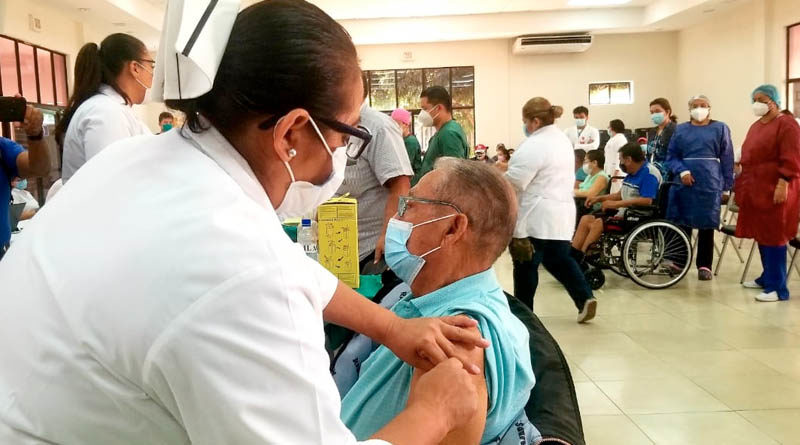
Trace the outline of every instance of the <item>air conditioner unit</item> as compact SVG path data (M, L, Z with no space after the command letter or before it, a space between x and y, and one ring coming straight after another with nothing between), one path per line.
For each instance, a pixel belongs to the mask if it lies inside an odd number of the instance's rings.
M512 52L516 55L533 55L562 53L583 52L589 49L593 40L593 35L586 33L569 33L566 34L526 35L517 38L514 43Z

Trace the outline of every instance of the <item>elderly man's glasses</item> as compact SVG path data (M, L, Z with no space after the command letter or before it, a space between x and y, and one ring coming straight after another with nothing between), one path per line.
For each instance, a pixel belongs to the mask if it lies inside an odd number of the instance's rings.
M410 202L417 202L425 204L447 206L452 208L459 214L463 213L456 205L444 201L434 200L409 196L399 196L398 212L398 216L402 217L407 212L408 206Z
M371 140L372 136L369 129L360 125L356 127L351 126L333 119L312 116L314 121L322 124L342 134L346 135L345 146L346 154L350 159L355 160L360 157ZM283 115L279 113L259 125L259 129L266 130L274 126Z

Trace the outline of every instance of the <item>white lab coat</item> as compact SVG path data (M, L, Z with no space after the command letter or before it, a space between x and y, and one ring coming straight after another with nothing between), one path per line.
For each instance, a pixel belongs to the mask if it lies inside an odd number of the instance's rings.
M0 263L0 355L3 363L0 372L0 444L56 443L133 444L355 444L356 440L340 420L340 397L330 374L324 339L322 313L339 282L287 238L267 196L243 157L213 128L203 134L182 136L180 131L129 139L110 146L82 168L52 202L43 208Z
M562 131L553 125L549 125L537 130L520 145L510 160L506 176L517 191L519 206L517 222L514 233L515 238L530 237L547 240L572 240L576 211L573 195L573 189L575 180L574 163L574 155L569 140Z
M619 151L624 145L628 143L627 139L624 134L615 134L606 144L604 151L605 158L604 171L611 177L616 175L615 172L619 171L616 176L626 176L626 174L620 171L619 164ZM615 193L621 189L622 181L620 180L611 183L610 193Z
M90 159L112 143L134 136L151 134L150 130L140 120L131 107L125 104L124 98L110 86L104 84L100 88L99 92L80 105L73 115L64 137L63 150L62 179L64 184Z
M599 148L600 142L600 134L598 129L587 124L579 133L577 126L573 126L566 129L565 132L574 150L582 149L588 152Z

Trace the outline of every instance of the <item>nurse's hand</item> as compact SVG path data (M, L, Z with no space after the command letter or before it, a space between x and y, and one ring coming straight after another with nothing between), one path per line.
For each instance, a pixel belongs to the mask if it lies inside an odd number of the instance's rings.
M474 347L489 347L489 342L481 337L480 332L476 329L467 329L477 327L477 321L462 315L448 317L404 319L399 317L395 317L386 332L385 339L381 343L390 349L400 359L416 368L427 371L450 358L457 358L469 373L478 375L481 371L479 367L464 357L459 356L456 352L453 343L459 343L468 350Z
M690 172L688 174L681 176L681 180L682 184L688 187L691 187L696 182Z
M778 183L775 189L773 198L774 204L781 204L785 202L787 198L787 194L788 184L786 181L781 178Z

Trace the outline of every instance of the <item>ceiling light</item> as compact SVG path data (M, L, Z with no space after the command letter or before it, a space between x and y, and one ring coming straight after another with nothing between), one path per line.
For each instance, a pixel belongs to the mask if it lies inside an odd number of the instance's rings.
M613 6L617 6L626 4L631 2L633 0L568 0L568 6L579 7L592 7Z
M124 22L115 22L111 24L116 27L122 27L126 26L126 23Z
M710 9L708 9L701 11L706 14L708 13L712 13L716 10L712 8Z
M85 13L90 11L90 8L82 7L77 9L80 10L78 11Z

